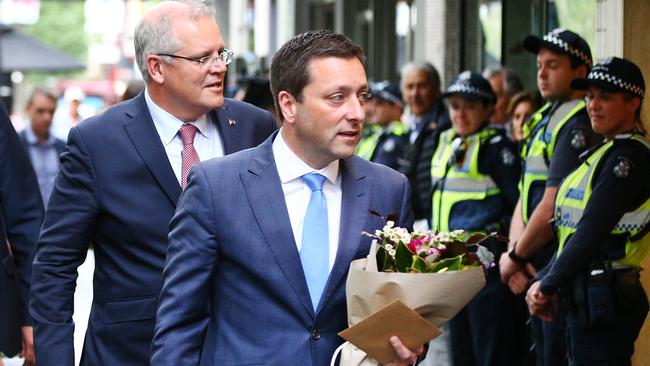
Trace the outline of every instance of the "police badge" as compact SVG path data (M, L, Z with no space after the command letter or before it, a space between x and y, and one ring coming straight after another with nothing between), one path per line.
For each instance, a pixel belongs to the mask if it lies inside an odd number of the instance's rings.
M587 138L583 131L579 130L575 130L574 129L572 138L570 143L573 148L577 150L581 150L585 148L587 145Z
M632 163L628 158L624 157L618 157L617 162L613 169L613 171L614 175L618 178L627 178L629 175L632 165Z

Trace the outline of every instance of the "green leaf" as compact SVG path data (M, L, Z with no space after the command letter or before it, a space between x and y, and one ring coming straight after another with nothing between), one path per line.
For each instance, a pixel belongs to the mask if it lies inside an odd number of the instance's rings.
M427 264L423 258L415 255L413 257L413 262L411 268L411 272L422 273L426 273L427 271Z
M439 272L445 268L449 271L456 271L462 269L462 261L463 255L459 255L452 258L447 258L442 260L433 266L430 270L430 272Z
M381 246L378 246L376 254L377 264L378 268L376 269L379 271L385 272L389 268L389 263L387 263L389 258L389 256L385 249Z
M413 254L406 245L400 242L396 245L395 264L397 272L408 272L408 270L412 265L413 258Z
M444 255L446 258L450 258L458 256L466 253L467 251L465 243L464 243L460 241L453 241L455 242L445 244L447 249L444 251Z

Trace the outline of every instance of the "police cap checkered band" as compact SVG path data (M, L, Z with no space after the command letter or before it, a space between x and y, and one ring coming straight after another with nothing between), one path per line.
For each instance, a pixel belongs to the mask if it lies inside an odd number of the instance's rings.
M530 52L537 54L542 47L548 48L554 51L564 53L590 68L592 65L592 58L590 49L586 41L577 34L571 31L562 29L556 29L540 38L536 36L530 35L525 38L523 42L524 48Z
M638 66L628 60L616 57L611 57L594 66L586 79L576 79L571 83L571 87L575 89L582 90L586 89L591 85L607 90L614 91L625 91L641 98L645 96L645 84L643 76Z
M371 94L374 99L384 100L401 107L403 106L402 96L400 88L397 84L386 82L382 82L374 85L371 89Z
M441 96L444 98L454 95L459 95L471 99L479 99L484 100L490 103L494 103L496 100L496 96L489 82L480 74L468 71L464 71L456 77L456 78L447 89L445 93Z

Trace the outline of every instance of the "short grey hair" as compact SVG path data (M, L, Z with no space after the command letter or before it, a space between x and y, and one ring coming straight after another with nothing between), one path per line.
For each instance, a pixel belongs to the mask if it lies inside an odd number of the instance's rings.
M524 90L523 82L519 76L515 72L508 68L491 68L485 69L482 75L485 79L489 80L495 77L502 76L503 78L503 84L506 95L510 97Z
M204 17L208 17L214 20L214 9L208 5L206 0L172 0L175 2L188 5L187 10L179 12L162 11L160 15L153 19L149 19L145 16L139 23L136 28L134 34L134 41L136 60L143 79L147 84L150 80L147 65L147 56L158 53L174 53L183 47L178 40L174 37L172 28L173 20L182 17L188 17L194 20ZM171 58L165 56L164 60L168 63L172 62Z
M435 67L429 62L410 62L401 67L401 80L404 80L404 76L408 73L417 70L424 71L427 75L429 80L433 86L435 90L439 90L441 85L440 78L439 74Z

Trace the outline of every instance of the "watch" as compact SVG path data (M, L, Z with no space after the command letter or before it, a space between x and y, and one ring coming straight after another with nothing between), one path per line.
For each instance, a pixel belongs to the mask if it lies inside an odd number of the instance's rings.
M528 259L520 256L516 254L515 250L516 248L517 242L515 242L512 248L508 253L509 258L511 259L519 265L521 266L525 265L528 261Z

